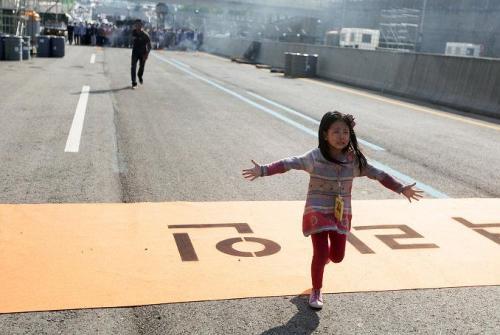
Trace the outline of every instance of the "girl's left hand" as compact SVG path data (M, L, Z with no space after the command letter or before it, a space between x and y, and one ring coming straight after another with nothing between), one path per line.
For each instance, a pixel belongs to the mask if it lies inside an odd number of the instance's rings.
M250 180L251 181L252 181L259 177L262 177L261 172L261 166L253 160L250 161L254 164L254 167L250 169L245 169L242 174L244 177L245 178Z
M423 197L423 191L418 189L413 189L413 187L417 184L415 183L411 184L413 185L408 185L403 188L401 193L408 199L411 204L411 199L418 200Z

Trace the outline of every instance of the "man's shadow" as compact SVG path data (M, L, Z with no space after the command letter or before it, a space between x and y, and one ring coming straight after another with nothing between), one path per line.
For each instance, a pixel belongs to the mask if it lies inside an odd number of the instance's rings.
M279 335L302 334L312 334L316 329L319 325L319 318L316 311L310 308L308 302L308 296L300 295L291 299L291 302L296 306L298 310L296 314L284 325L273 328L261 333L261 335Z
M131 85L127 85L129 86L123 86L125 87L111 89L105 90L93 90L89 91L89 94L99 94L112 93L124 90L132 89Z
M132 89L131 85L129 85L123 87L111 89L103 90L91 90L87 93L92 94L102 94L118 92L119 91ZM73 93L70 94L74 95L79 95L82 93L80 92L77 92Z

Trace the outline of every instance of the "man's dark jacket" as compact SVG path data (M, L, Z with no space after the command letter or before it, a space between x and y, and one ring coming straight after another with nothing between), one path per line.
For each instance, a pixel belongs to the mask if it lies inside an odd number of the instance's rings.
M141 56L147 54L151 49L151 41L149 36L146 32L142 31L143 30L138 31L134 29L132 32L133 47L132 50L133 53Z

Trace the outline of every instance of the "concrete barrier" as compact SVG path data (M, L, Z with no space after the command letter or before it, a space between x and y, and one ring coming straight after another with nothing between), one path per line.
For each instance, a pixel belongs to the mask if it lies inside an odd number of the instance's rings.
M217 55L226 57L230 58L235 57L241 57L248 47L252 41L224 38L220 37L218 38L210 38L209 41L211 42L204 41L203 49L207 52Z
M375 51L302 44L261 41L261 45L258 62L276 67L284 68L284 52L294 52L312 54L318 54L317 75L323 78L384 93L388 93L450 107L469 112L500 118L500 59L454 57L442 55L402 53L383 51ZM253 40L208 37L205 41L205 48L209 52L228 57L240 57Z

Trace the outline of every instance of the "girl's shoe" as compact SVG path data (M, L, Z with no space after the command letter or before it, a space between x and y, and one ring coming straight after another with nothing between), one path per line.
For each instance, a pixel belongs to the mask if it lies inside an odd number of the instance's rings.
M320 290L318 290L312 289L309 299L309 306L312 308L317 309L321 309L323 306L323 300L322 295Z

